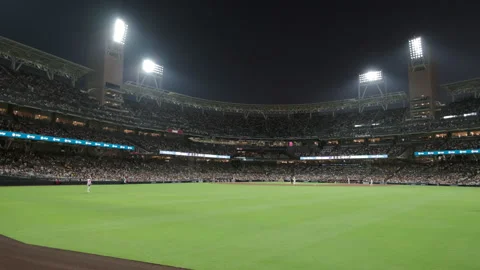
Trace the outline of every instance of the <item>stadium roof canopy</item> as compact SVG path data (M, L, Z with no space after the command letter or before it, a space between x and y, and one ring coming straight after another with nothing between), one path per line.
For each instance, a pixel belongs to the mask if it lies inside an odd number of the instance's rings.
M474 94L477 98L480 94L480 78L473 78L475 79L471 79L452 83L442 85L441 87L449 92L449 94L453 97L460 95L467 94Z
M126 82L122 88L128 93L135 95L139 99L147 96L162 101L179 105L201 109L224 112L243 113L248 114L253 113L257 113L266 115L279 114L306 113L327 112L331 112L377 106L399 103L408 100L407 95L403 92L399 92L389 93L383 96L375 96L362 99L350 99L327 102L314 103L308 104L280 104L276 105L264 104L249 104L235 103L216 101L197 98L164 90L137 85L135 82Z
M83 66L50 54L28 46L0 36L0 56L11 61L13 69L18 70L23 65L30 66L47 72L47 76L51 79L53 79L54 75L59 75L71 79L73 83L78 79L93 71L93 70Z

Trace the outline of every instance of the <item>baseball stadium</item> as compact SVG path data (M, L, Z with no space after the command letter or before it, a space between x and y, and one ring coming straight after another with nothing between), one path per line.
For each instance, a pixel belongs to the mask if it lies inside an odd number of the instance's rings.
M408 64L408 91L391 91L388 84L389 70L372 70L358 75L355 96L348 99L304 104L245 104L203 99L163 89L164 66L148 57L131 69L136 71L136 80L124 80L125 44L129 42L128 21L118 18L108 24L89 49L87 67L0 35L0 269L339 269L480 269L480 259L475 255L480 249L480 162L480 79L472 78L439 85L436 63L427 38L415 36L403 41ZM441 92L449 94L450 102L442 103L438 98Z

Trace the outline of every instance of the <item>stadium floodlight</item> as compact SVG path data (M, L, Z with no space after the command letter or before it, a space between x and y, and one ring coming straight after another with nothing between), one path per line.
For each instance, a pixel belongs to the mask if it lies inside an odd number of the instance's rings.
M141 65L139 66L137 76L137 85L142 86L153 87L157 89L160 89L163 78L164 67L155 63L155 62L150 59L144 59Z
M117 43L124 44L125 44L126 36L128 28L128 25L122 20L118 18L115 21L114 26L113 37L113 41Z
M367 98L368 96L372 96L371 94L372 89L375 92L379 93L382 98L387 94L388 90L387 85L387 81L383 74L382 70L373 70L359 75L358 88L358 98L359 100ZM366 107L372 105L368 103L359 103L359 112L362 112ZM382 106L385 111L389 105L386 103L382 103L380 104L376 104Z
M361 84L368 83L377 82L383 80L382 71L369 71L369 72L362 74L359 75L359 81Z
M421 37L417 37L410 40L409 41L410 56L412 61L413 60L423 58L423 48L422 41Z
M149 59L145 59L142 64L142 70L146 73L150 74L163 75L163 66L158 65L153 62L153 61Z

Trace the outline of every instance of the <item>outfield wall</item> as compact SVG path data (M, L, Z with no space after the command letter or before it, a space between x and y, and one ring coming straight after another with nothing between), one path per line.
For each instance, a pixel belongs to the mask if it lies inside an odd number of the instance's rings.
M50 178L28 177L0 176L0 186L42 186L51 185L86 185L86 181L82 181L78 179L58 179ZM231 181L219 181L197 180L183 180L181 181L155 181L133 182L128 182L128 184L168 184L191 183L206 183L219 182L228 183ZM427 184L419 182L417 183L390 183L384 184L380 182L372 182L376 185L396 185L429 186L451 186L474 187L480 187L480 186L471 185L467 185ZM340 184L344 185L347 184L347 180L341 181L336 180L316 181L309 181L297 180L296 183L303 183ZM110 180L108 181L92 181L93 184L97 185L126 184L122 181L116 180ZM241 181L237 180L238 183L255 183L270 182L261 180ZM351 184L356 184L354 185L362 184L362 181L351 181ZM286 179L283 183L290 183Z
M57 179L49 178L27 177L1 176L0 176L0 186L34 186L57 185L86 185L86 181L82 181L77 179ZM126 184L122 181L118 180L110 180L106 181L92 181L93 184L107 185L114 184ZM152 184L151 181L146 182L128 182L128 184ZM180 182L169 181L171 182L153 182L154 183L182 183ZM187 183L198 182L196 181L181 181Z

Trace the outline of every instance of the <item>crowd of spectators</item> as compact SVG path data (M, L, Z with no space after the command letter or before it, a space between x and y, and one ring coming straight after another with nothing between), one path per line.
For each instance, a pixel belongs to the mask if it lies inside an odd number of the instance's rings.
M33 134L37 134L57 137L78 139L101 142L106 142L118 144L131 144L124 133L104 130L94 129L79 126L60 124L62 123L52 123L48 121L41 121L23 117L16 117L0 115L0 129L10 131L14 131Z
M36 120L32 118L9 114L0 114L0 130L5 130L84 140L135 146L138 151L146 153L157 153L161 150L196 153L225 155L234 156L245 146L234 142L220 143L223 141L207 140L193 140L187 136L167 135L169 133L154 133L132 132L127 133L123 130L105 129L80 125L74 125L48 120ZM478 149L480 145L480 140L474 136L469 136L458 138L454 137L436 138L425 141L414 142L390 141L383 143L373 143L365 142L357 143L350 141L346 141L339 144L316 144L288 146L279 142L262 143L256 142L246 147L261 149L257 152L262 158L279 159L288 159L295 156L338 156L361 155L373 155L386 154L391 158L398 157L409 149L417 151L450 150ZM284 150L277 152L262 151L270 147ZM243 156L255 157L255 151L250 153L241 152Z
M453 163L444 162L440 163L437 163L427 166L416 164L410 164L392 175L386 182L394 184L419 184L442 185L479 185L480 183L478 175L480 172L480 166L475 162L457 162Z
M403 145L389 144L366 144L355 144L333 145L328 145L312 148L302 148L298 147L298 151L294 152L296 156L338 156L361 155L382 155L386 154L390 157L396 157L403 153L407 146Z
M436 184L475 185L480 184L480 165L467 161L453 163L443 162L428 166L415 163L401 166L395 163L384 165L371 165L367 163L326 165L319 163L295 164L296 165L282 164L243 163L239 166L233 166L233 162L199 162L191 163L179 162L174 159L167 161L128 155L119 157L55 153L46 153L14 149L4 150L0 153L0 174L10 176L33 177L42 177L65 180L83 180L89 178L99 181L121 180L125 178L131 181L178 181L193 180L216 181L283 181L295 176L298 181L312 181L346 183L350 181L354 183L368 182L398 184ZM69 125L50 121L42 121L3 113L0 117L0 129L7 130L97 141L103 141L121 144L132 144L152 151L169 150L202 153L235 154L236 145L219 145L193 142L180 135L175 138L139 134ZM308 153L300 151L296 155L339 155L388 154L393 158L414 144L398 144L394 141L388 144L339 144L318 146ZM474 138L441 138L415 145L417 150L462 149L477 149L480 141ZM265 157L274 159L279 157L274 155ZM305 149L305 147L293 147L291 149Z
M480 109L480 99L470 98L465 98L448 104L444 107L443 107L440 114L441 118L454 116L455 118L466 115L474 113L478 113Z
M419 151L424 151L447 150L459 150L480 149L480 139L473 137L466 137L464 138L459 138L437 139L431 140L424 142L415 144L415 149Z
M243 162L233 159L229 162L215 161L155 158L151 154L163 150L267 159L287 160L299 156L339 156L388 154L392 159L416 151L478 149L480 145L480 140L473 137L456 138L447 136L426 141L406 142L397 139L383 143L342 141L341 138L370 137L389 134L401 135L410 133L429 132L480 127L480 99L468 98L442 106L435 120L406 121L410 112L405 108L366 110L360 113L356 111L344 111L325 113L293 113L289 115L279 115L227 113L173 104L148 96L137 97L120 90L110 91L105 97L113 102L100 105L90 93L57 78L50 80L36 71L22 69L16 73L0 65L0 104L13 104L17 107L30 106L46 111L76 115L82 118L94 119L96 123L107 121L116 126L128 127L131 132L125 132L125 128L104 128L87 124L75 125L59 122L54 119L38 120L13 113L2 107L0 118L0 129L5 130L135 146L140 153L121 155L114 153L110 155L78 151L44 151L21 144L17 147L9 147L6 139L0 138L0 176L45 178L62 181L83 181L88 178L98 181L113 181L126 179L130 182L199 181L287 181L294 177L299 181L311 181L344 183L409 184L452 185L480 185L480 164L473 158L464 157L456 158L441 157L437 160L424 163L394 160L350 163L346 162L327 163L315 162L303 163ZM216 143L214 138L219 136L248 137L270 139L275 141L259 140L249 145L261 151L240 151L235 143ZM317 137L340 140L339 144L300 145L286 147L284 139L288 137ZM162 132L169 129L180 130L188 134L201 135L212 142L195 142L184 136L168 136ZM266 151L270 147L285 150Z
M24 72L12 72L7 68L0 65L0 101L22 105L34 106L48 110L57 111L65 113L72 113L99 120L106 120L130 126L163 130L170 129L178 129L190 134L215 136L222 135L271 138L312 136L329 137L348 137L406 133L469 127L480 125L479 118L475 115L464 118L464 114L477 113L480 107L480 99L466 99L449 104L441 109L439 120L419 121L405 121L409 111L404 108L367 110L361 113L356 112L316 113L299 113L288 115L236 114L197 109L161 101L146 96L139 98L121 91L113 96L106 95L115 101L116 106L101 105L85 91L58 80L50 80L43 76ZM443 119L442 116L454 115L459 117Z
M125 179L130 182L163 182L196 181L212 181L216 182L227 181L287 181L294 177L299 181L307 182L366 183L372 181L376 184L418 184L441 185L480 185L480 164L476 162L439 162L426 165L411 163L402 164L394 163L385 163L379 164L369 163L347 164L338 163L334 164L313 163L301 164L247 163L238 164L227 162L199 161L192 163L182 160L161 160L142 157L119 157L97 156L60 153L48 153L0 150L0 176L32 177L63 181L84 181L89 178L95 181L121 181Z

